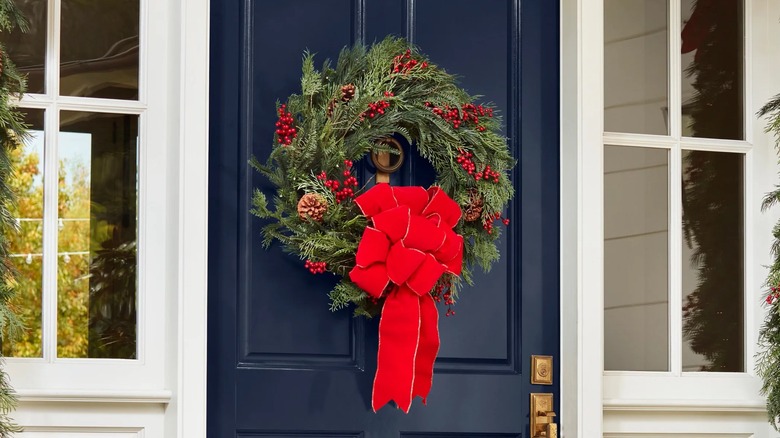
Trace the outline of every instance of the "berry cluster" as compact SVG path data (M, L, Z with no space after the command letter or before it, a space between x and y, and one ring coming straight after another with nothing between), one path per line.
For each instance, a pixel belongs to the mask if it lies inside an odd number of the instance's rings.
M457 159L456 157L456 162L461 165L462 168L467 171L468 175L473 175L476 170L476 166L472 159L473 155L471 152L463 150L464 149L459 149Z
M493 228L493 224L496 220L500 220L506 226L508 226L510 222L510 218L502 218L501 212L495 212L487 219L483 220L483 227L487 232L488 234L492 234Z
M432 292L432 297L436 303L443 302L447 307L446 317L455 315L455 311L451 308L455 303L451 293L451 278L446 276L441 279Z
M471 124L477 131L482 132L486 130L485 126L479 124L480 117L493 117L493 108L486 108L482 105L466 104L461 105L460 110L455 106L444 105L444 108L439 107L430 102L424 102L427 107L432 108L432 112L442 118L446 121L452 124L453 128L457 129L462 125L467 124Z
M354 190L358 185L358 179L351 174L353 162L349 160L345 160L344 163L346 168L343 172L344 180L340 182L335 179L329 179L325 171L322 171L317 177L318 180L324 181L324 185L332 192L334 193L337 203L341 203L341 201L354 197Z
M771 293L767 296L766 301L767 305L772 305L780 301L780 286L776 286L778 287L771 287Z
M463 149L459 149L456 161L468 174L473 176L476 181L491 181L498 184L500 176L500 172L494 170L487 164L482 171L477 172L477 166L473 160L473 153L470 152Z
M369 108L360 115L360 119L362 122L366 118L370 118L372 119L378 115L384 114L386 109L390 107L390 103L386 100L378 100L380 101L370 103L368 104ZM392 97L393 93L387 91L384 93L386 97Z
M278 143L286 146L291 144L293 139L297 137L297 131L293 124L294 120L291 113L287 111L286 104L282 104L278 111L279 118L275 124Z
M393 58L392 67L392 73L402 73L406 74L412 69L419 64L421 69L427 68L428 64L426 61L420 62L412 57L411 50L407 49L404 54L398 55Z
M304 266L309 270L311 274L318 274L326 272L326 262L313 262L307 259Z
M499 182L500 173L492 169L491 169L490 165L486 165L483 171L479 172L475 175L475 179L478 180L482 179L485 180L492 180L492 182L497 183Z

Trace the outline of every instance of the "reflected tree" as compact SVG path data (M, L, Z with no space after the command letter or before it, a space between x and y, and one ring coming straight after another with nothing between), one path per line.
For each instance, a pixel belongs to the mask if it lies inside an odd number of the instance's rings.
M90 269L92 274L90 278L89 357L120 358L136 358L136 245L134 241L115 244L113 241L103 245L107 248L97 251Z
M701 371L743 371L743 269L742 208L743 202L742 159L734 154L692 151L685 154L683 173L683 227L685 240L693 252L689 265L698 273L698 283L694 291L688 295L683 308L683 334L694 352L703 356L707 362ZM742 2L733 0L698 0L694 5L693 13L683 29L683 53L695 50L695 58L686 71L692 82L696 94L684 107L690 118L693 136L724 139L741 139L743 135L742 96Z

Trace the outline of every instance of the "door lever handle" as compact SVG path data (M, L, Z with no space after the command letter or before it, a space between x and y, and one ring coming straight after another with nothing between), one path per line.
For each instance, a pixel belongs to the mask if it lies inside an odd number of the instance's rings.
M550 393L531 393L531 400L530 431L532 437L537 438L545 437L546 438L557 438L558 425L555 421L556 414L553 410L553 395Z

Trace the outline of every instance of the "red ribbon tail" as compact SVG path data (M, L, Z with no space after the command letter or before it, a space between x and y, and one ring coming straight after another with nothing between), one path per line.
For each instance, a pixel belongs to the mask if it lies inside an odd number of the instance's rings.
M383 307L379 325L379 342L377 364L377 369L374 380L372 399L372 408L375 412L393 399L401 410L408 413L412 403L415 375L416 357L420 335L421 317L421 303L418 295L405 287L395 287L387 296Z
M412 397L418 396L422 397L424 404L427 404L427 397L430 391L432 384L434 363L438 353L440 345L440 341L438 329L438 324L439 314L432 296L427 293L419 297L421 322L420 327L420 333L416 358L415 375Z

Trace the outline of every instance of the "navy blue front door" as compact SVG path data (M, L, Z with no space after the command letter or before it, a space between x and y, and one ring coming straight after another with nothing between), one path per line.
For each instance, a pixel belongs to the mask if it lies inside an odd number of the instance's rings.
M529 382L531 354L559 356L559 6L555 0L211 0L211 134L210 145L208 437L354 437L377 438L404 437L529 437L529 392L557 392L557 362L554 387L534 387ZM507 214L512 220L501 246L502 258L489 275L477 275L476 287L462 291L454 317L440 318L441 348L427 407L416 400L409 415L388 406L373 414L370 407L371 388L376 362L377 322L352 318L350 310L330 313L326 294L331 285L324 276L310 276L300 261L273 247L268 252L260 246L260 221L249 214L251 190L269 185L246 165L252 154L264 161L273 145L276 100L298 91L302 50L316 51L319 61L337 56L339 49L356 41L371 43L389 34L404 36L414 42L440 66L461 76L464 88L495 103L505 119L505 131L518 162L513 175L518 195ZM423 184L431 180L421 161L412 159L397 177L397 184Z

